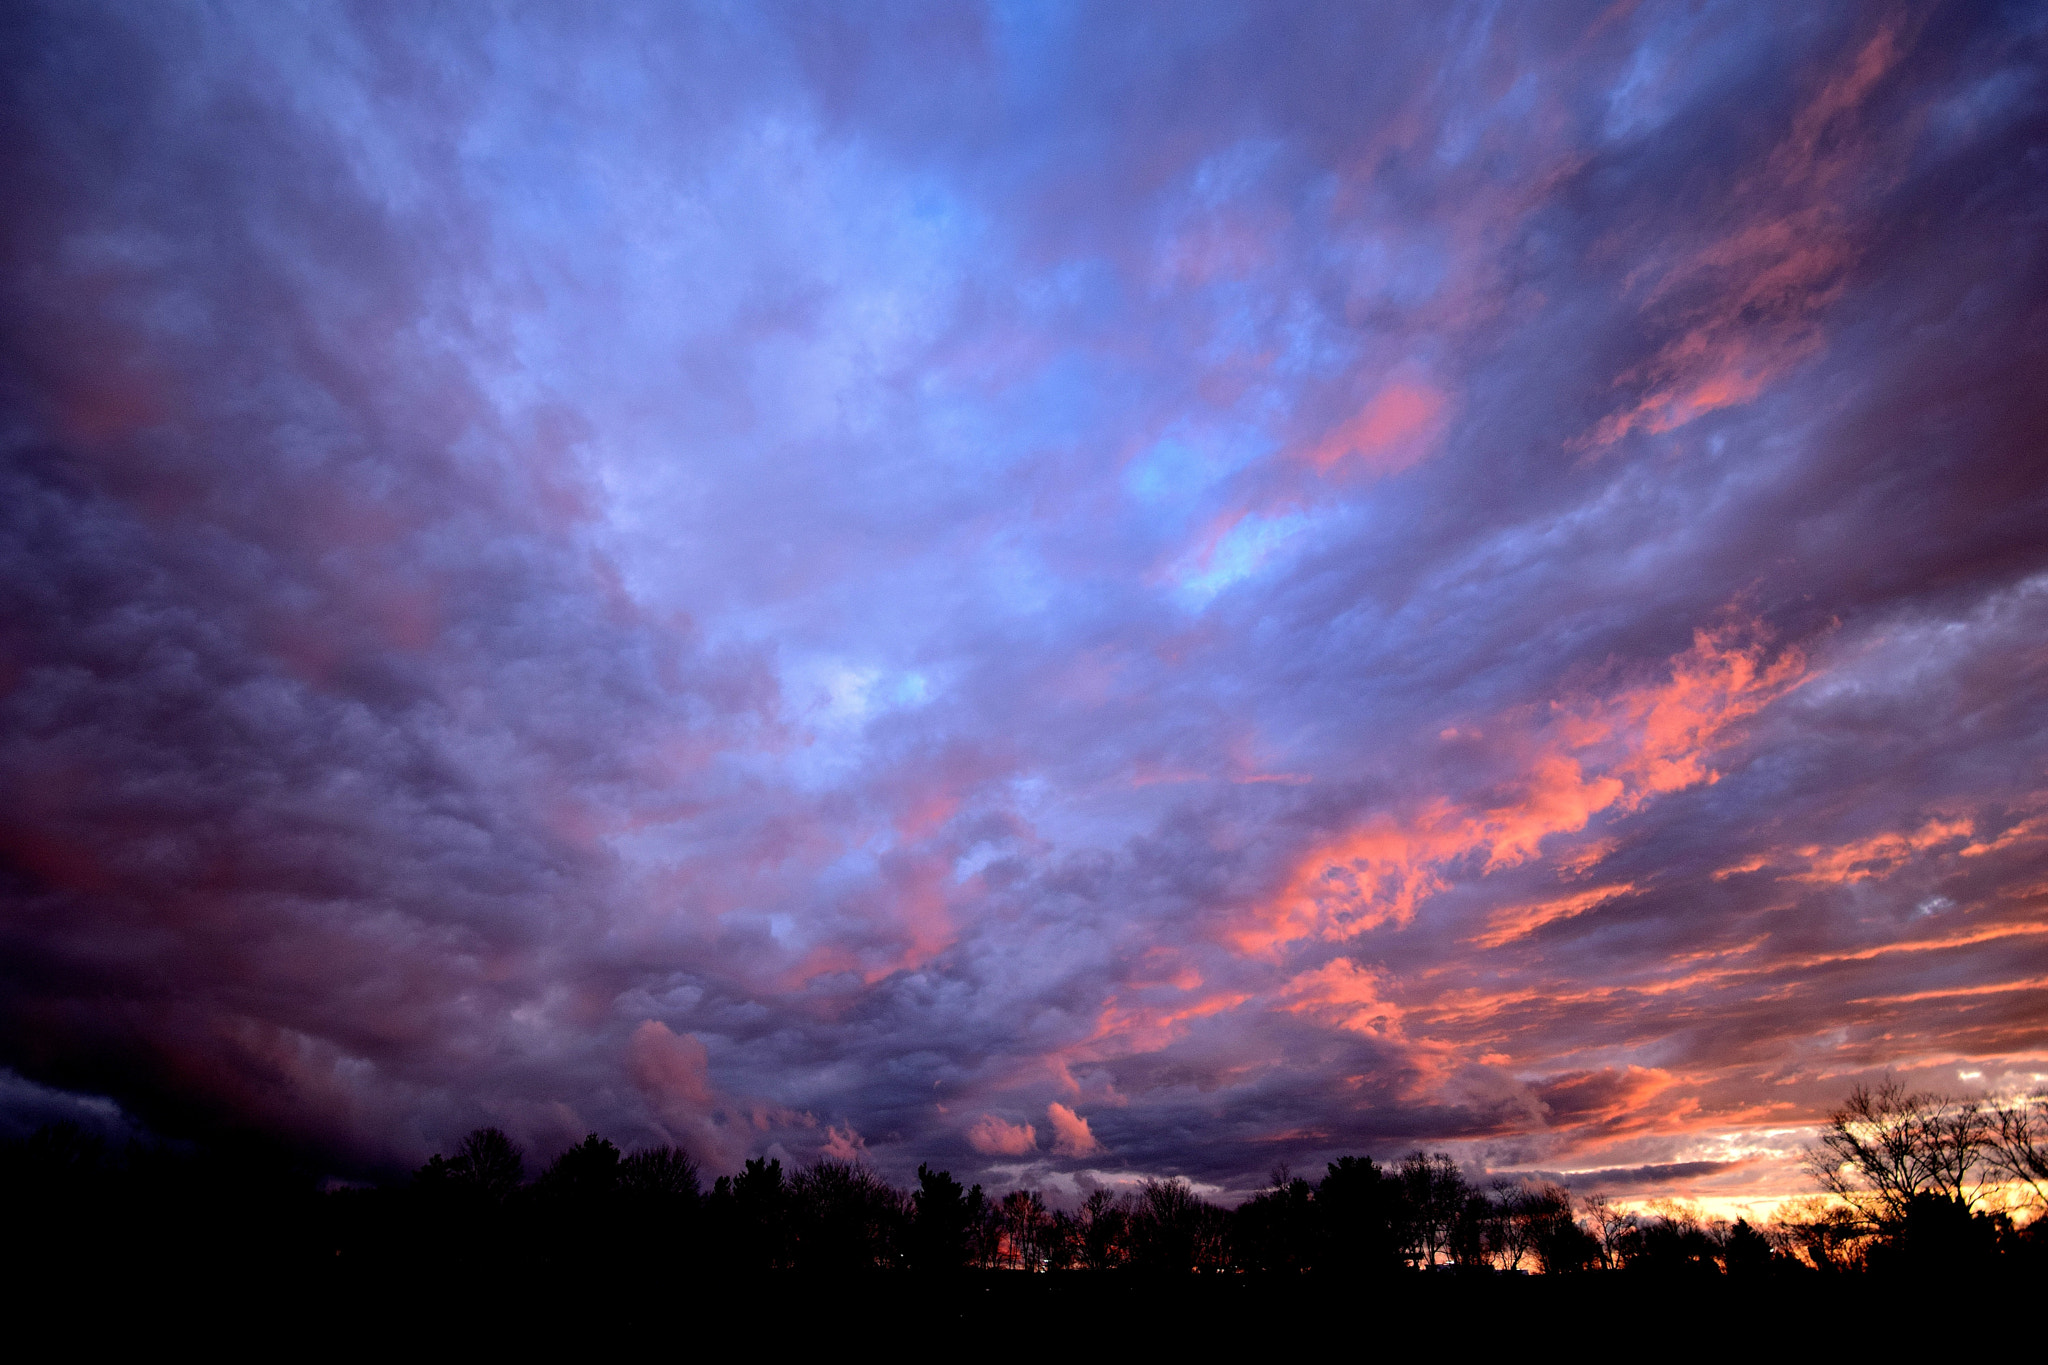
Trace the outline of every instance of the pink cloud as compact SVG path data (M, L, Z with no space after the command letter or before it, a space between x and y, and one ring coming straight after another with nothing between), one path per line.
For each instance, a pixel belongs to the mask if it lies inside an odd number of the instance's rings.
M1926 821L1919 829L1905 832L1887 832L1835 846L1808 845L1799 849L1797 854L1808 863L1808 870L1797 874L1795 879L1822 882L1844 882L1887 878L1913 858L1948 844L1957 844L1972 838L1974 824L1968 817L1936 818ZM1975 845L1955 850L1968 855Z
M692 1035L676 1035L662 1021L646 1020L633 1032L628 1043L628 1064L635 1083L665 1104L682 1104L701 1109L712 1104L712 1095L708 1071L708 1053L703 1043Z
M1362 967L1345 958L1337 958L1320 968L1297 975L1289 981L1280 995L1289 1011L1309 1014L1354 1033L1394 1037L1400 1034L1401 1009L1383 998L1382 973Z
M1054 1134L1053 1151L1068 1156L1087 1156L1098 1152L1102 1149L1093 1135L1088 1121L1063 1104L1055 1102L1048 1105L1048 1118Z
M728 1131L718 1120L719 1101L710 1077L708 1049L692 1034L677 1034L659 1020L646 1020L635 1029L627 1041L627 1072L670 1141L681 1144L699 1159L726 1164L741 1155Z
M1736 188L1733 226L1657 274L1643 305L1676 323L1676 335L1652 358L1621 374L1616 383L1643 393L1633 404L1609 414L1580 443L1598 449L1635 432L1658 436L1711 412L1751 402L1822 348L1824 311L1842 295L1844 275L1857 256L1846 202L1886 172L1856 117L1900 55L1896 32L1886 26L1863 45L1845 72L1825 82L1800 110L1763 170Z
M1635 812L1655 797L1719 779L1708 762L1717 747L1734 739L1736 726L1806 679L1804 655L1788 649L1774 658L1733 631L1699 631L1690 650L1668 661L1668 679L1600 696L1568 698L1508 720L1521 724L1519 768L1476 801L1444 796L1421 797L1405 810L1376 813L1350 831L1310 849L1279 896L1256 905L1229 930L1230 940L1244 952L1262 952L1304 937L1339 935L1385 923L1407 924L1424 901L1448 888L1470 860L1477 859L1481 876L1535 859L1546 837L1582 831L1597 814Z
M1429 452L1429 441L1440 428L1446 402L1442 392L1423 383L1395 382L1380 390L1357 414L1324 436L1304 457L1313 468L1326 474L1354 466L1382 475L1395 474L1421 461Z
M993 1156L1022 1156L1035 1150L1037 1145L1035 1126L1030 1124L1014 1124L992 1115L986 1115L969 1129L967 1135L970 1146L976 1151Z
M826 1142L820 1146L821 1159L849 1163L861 1161L866 1156L866 1141L850 1124L842 1128L835 1125L828 1126Z

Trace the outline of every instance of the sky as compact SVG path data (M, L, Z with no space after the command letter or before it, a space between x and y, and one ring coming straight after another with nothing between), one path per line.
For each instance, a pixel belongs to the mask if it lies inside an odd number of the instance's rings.
M2016 4L155 4L9 3L0 70L0 1128L65 1116L171 1134L257 1129L354 1173L400 1170L492 1123L542 1159L594 1130L630 1149L676 1141L716 1174L750 1157L860 1159L899 1179L921 1162L1062 1198L1148 1176L1183 1176L1222 1200L1342 1154L1449 1150L1475 1174L1569 1175L1580 1191L1754 1202L1805 1191L1798 1149L1858 1081L2009 1094L2048 1077L2048 9Z

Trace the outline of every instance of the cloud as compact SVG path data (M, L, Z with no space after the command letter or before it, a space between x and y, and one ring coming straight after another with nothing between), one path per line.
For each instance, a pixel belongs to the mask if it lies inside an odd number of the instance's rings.
M1029 1124L1014 1124L991 1115L986 1115L968 1130L967 1139L974 1151L987 1155L1004 1156L1020 1156L1037 1150L1036 1126Z
M1970 839L1973 823L1968 819L1935 819L1929 820L1916 831L1901 833L1888 832L1830 848L1808 846L1797 851L1808 864L1808 871L1798 874L1802 880L1837 882L1887 877L1910 857L1943 844Z
M1290 1012L1314 1014L1352 1032L1392 1036L1399 1034L1400 1009L1382 998L1380 974L1339 957L1314 970L1300 974L1288 982L1281 993Z
M1723 233L1657 273L1643 288L1644 307L1662 309L1678 323L1677 333L1653 358L1619 376L1616 385L1645 392L1631 408L1606 416L1589 437L1594 445L1607 445L1632 433L1662 434L1724 407L1753 402L1784 372L1814 354L1825 342L1821 322L1858 250L1845 219L1845 202L1873 192L1888 168L1886 158L1871 155L1859 115L1900 55L1899 33L1882 25L1793 114L1790 127L1761 167L1737 182L1734 202L1722 211Z
M1324 474L1341 468L1345 462L1355 461L1378 473L1397 473L1425 456L1425 436L1436 427L1446 405L1443 394L1423 385L1396 382L1381 390L1351 419L1323 439L1306 457L1311 465Z
M627 1069L634 1083L646 1098L653 1117L672 1140L704 1159L721 1165L734 1163L740 1156L710 1079L708 1049L693 1035L677 1035L659 1020L643 1020L627 1040Z
M1081 1157L1095 1154L1103 1150L1093 1135L1088 1121L1063 1104L1054 1101L1048 1107L1048 1120L1054 1134L1053 1149L1056 1154L1072 1157Z
M828 1126L826 1140L819 1148L819 1159L844 1163L860 1163L867 1157L867 1145L865 1139L849 1125L843 1128L835 1125Z
M1805 664L1795 650L1768 661L1761 646L1701 631L1689 652L1671 660L1669 682L1630 688L1610 696L1554 702L1521 723L1528 727L1514 766L1490 787L1478 808L1448 796L1428 795L1405 815L1376 814L1362 827L1310 852L1276 900L1254 910L1248 924L1233 931L1232 940L1245 951L1265 951L1314 933L1329 936L1412 919L1422 901L1450 887L1454 866L1475 863L1482 874L1536 858L1545 838L1582 831L1593 817L1613 809L1627 812L1660 795L1719 778L1705 761L1731 728L1798 684Z

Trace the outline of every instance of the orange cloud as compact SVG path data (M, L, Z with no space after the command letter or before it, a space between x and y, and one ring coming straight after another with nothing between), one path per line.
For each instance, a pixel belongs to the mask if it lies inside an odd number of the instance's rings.
M1906 833L1885 833L1862 840L1830 847L1813 845L1800 848L1797 853L1809 863L1809 870L1795 875L1794 880L1828 883L1881 879L1889 876L1914 856L1942 844L1971 838L1974 824L1969 818L1931 819L1917 831Z
M1388 923L1406 924L1423 901L1448 887L1462 864L1477 860L1480 876L1536 858L1545 837L1582 830L1594 816L1610 811L1630 814L1658 795L1719 779L1707 762L1715 748L1728 741L1734 726L1805 680L1805 658L1793 650L1769 660L1760 645L1739 643L1735 632L1699 632L1691 649L1671 660L1669 680L1598 699L1552 703L1548 716L1525 741L1522 772L1501 789L1505 798L1468 806L1439 795L1403 811L1382 813L1313 849L1299 861L1285 890L1233 927L1228 938L1241 952L1260 952L1310 936L1335 937Z
M1087 1156L1103 1150L1093 1135L1088 1121L1063 1104L1055 1102L1048 1105L1048 1118L1054 1134L1053 1150L1057 1153L1070 1156Z
M1037 1144L1035 1125L1028 1124L1014 1124L992 1115L986 1115L968 1130L967 1136L970 1146L975 1150L986 1155L1019 1156L1035 1151Z
M1975 841L1959 851L1962 857L1978 857L2022 843L2031 842L2048 834L2048 817L2036 816L2016 823L2003 834L1992 839Z
M1380 997L1381 973L1360 967L1347 958L1338 958L1318 969L1298 975L1289 981L1280 996L1289 1012L1304 1013L1352 1032L1385 1037L1399 1036L1401 1012L1398 1007Z
M1188 1021L1231 1011L1253 997L1247 992L1219 992L1186 1004L1171 1006L1149 1004L1142 1002L1126 1005L1117 996L1106 1001L1099 1015L1096 1028L1083 1045L1092 1055L1100 1052L1099 1044L1113 1041L1119 1048L1140 1052L1159 1050L1183 1035Z
M2048 977L2036 977L2017 981L1931 989L1908 993L1856 998L1847 1002L1853 1004L1893 1004L1914 1003L1928 1000L2040 991L2048 988Z
M1748 857L1739 862L1717 870L1713 872L1712 878L1718 882L1732 877L1752 873L1762 869L1768 864L1768 859L1761 854Z
M1650 1101L1677 1084L1677 1078L1665 1070L1631 1065L1621 1070L1611 1068L1554 1075L1536 1091L1551 1127L1601 1128L1607 1134L1653 1127L1669 1116L1665 1112L1650 1113ZM1692 1108L1696 1103L1688 1099L1678 1104L1680 1110Z
M1622 883L1588 890L1565 896L1505 907L1495 911L1489 918L1487 929L1471 941L1484 948L1496 948L1524 937L1547 924L1574 917L1634 891L1633 883Z

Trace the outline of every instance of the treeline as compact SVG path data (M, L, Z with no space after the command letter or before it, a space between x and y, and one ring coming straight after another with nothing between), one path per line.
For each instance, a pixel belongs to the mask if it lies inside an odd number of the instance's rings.
M2048 1219L2021 1223L1991 1205L1998 1190L2048 1190L2048 1171L2013 1180L2010 1154L2038 1153L2040 1104L1998 1110L1891 1090L1858 1093L1833 1117L1811 1162L1828 1194L1760 1226L1707 1219L1679 1203L1631 1211L1548 1184L1503 1180L1475 1185L1448 1155L1419 1152L1385 1166L1361 1155L1330 1163L1316 1181L1277 1171L1269 1187L1230 1210L1202 1199L1183 1181L1148 1180L1123 1190L1095 1189L1073 1210L1050 1208L1038 1190L992 1194L922 1165L912 1188L898 1188L867 1167L825 1160L792 1170L763 1159L705 1185L693 1160L673 1146L627 1154L593 1134L530 1175L524 1155L500 1130L481 1128L397 1186L320 1191L303 1173L257 1151L110 1147L76 1128L54 1127L0 1148L0 1205L18 1254L79 1258L263 1255L277 1262L402 1266L511 1264L588 1270L618 1263L728 1273L1085 1271L1144 1276L1209 1275L1391 1277L1421 1271L1759 1278L2043 1265Z

